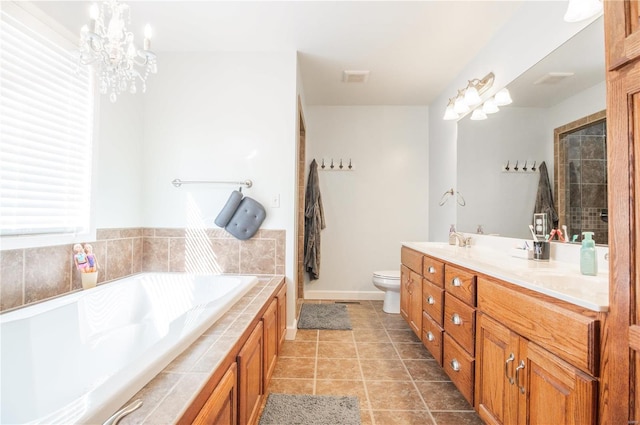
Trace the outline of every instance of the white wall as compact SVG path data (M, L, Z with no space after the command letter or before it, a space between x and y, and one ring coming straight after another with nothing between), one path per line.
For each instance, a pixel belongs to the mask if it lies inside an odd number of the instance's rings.
M428 108L415 106L310 106L305 111L307 130L307 165L314 158L320 163L321 159L338 161L342 158L345 164L352 158L355 171L318 171L327 228L321 232L321 256L320 279L305 284L305 298L324 298L365 299L381 295L371 282L372 272L378 270L398 270L400 262L400 243L404 241L426 240L428 236L428 172L426 164L428 153Z
M490 42L429 107L429 152L429 233L432 241L446 241L450 224L456 221L456 210L454 202L448 202L442 208L437 205L444 192L457 185L456 146L456 121L443 121L442 117L449 98L455 96L458 89L465 87L467 80L481 77L492 71L496 77L493 87L485 95L490 96L516 78L522 73L589 24L592 20L575 23L567 23L562 20L566 9L566 2L550 1L525 2L514 16L496 35Z
M142 183L143 165L142 158L144 110L143 105L144 96L140 95L121 94L116 103L111 103L106 95L101 96L99 109L96 114L98 131L96 146L97 163L94 175L96 179L95 220L97 228L122 228L142 226Z

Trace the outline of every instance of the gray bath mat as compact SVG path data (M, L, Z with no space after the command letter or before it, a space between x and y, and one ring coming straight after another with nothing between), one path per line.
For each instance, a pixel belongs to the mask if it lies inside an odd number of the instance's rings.
M298 326L299 329L343 330L351 330L352 328L346 305L342 304L310 304L306 303L302 305Z
M358 397L353 396L329 396L277 394L271 393L268 398L258 425L361 425Z

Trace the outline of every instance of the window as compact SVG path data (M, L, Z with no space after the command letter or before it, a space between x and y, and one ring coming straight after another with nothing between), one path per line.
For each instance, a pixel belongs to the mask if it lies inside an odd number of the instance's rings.
M9 14L3 4L0 18L0 236L35 235L73 235L89 232L90 226L92 151L94 100L90 70L77 64L76 46L45 27L32 16L24 19L25 12L15 5L16 14Z

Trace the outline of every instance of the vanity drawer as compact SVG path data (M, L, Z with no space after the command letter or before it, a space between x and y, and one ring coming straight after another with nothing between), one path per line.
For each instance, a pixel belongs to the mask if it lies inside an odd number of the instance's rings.
M423 254L403 246L401 249L401 263L418 274L422 274L422 260Z
M423 261L423 268L422 272L423 276L427 279L432 283L440 287L444 287L444 270L445 266L443 262L439 261L428 256L424 256Z
M432 355L441 367L442 365L442 357L443 347L442 342L444 330L425 312L423 312L423 327L422 338L423 344Z
M474 355L475 345L475 309L469 306L456 298L449 293L445 293L444 327L445 331L452 337L472 356Z
M476 277L474 274L451 265L447 264L445 267L445 290L474 308L476 304Z
M472 407L473 406L474 386L474 374L475 360L464 351L450 336L445 333L443 340L443 368L456 386Z
M428 313L431 318L441 326L442 326L443 320L444 290L425 279L423 279L423 310Z

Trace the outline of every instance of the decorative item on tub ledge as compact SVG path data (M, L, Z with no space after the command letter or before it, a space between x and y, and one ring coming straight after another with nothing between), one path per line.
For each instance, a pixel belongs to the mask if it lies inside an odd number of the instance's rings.
M322 171L353 171L354 167L351 158L349 159L348 164L341 158L337 161L334 162L334 160L332 157L325 165L325 160L326 159L322 158L320 167L318 168Z
M128 5L115 0L110 0L102 3L101 7L94 3L90 10L90 26L85 25L81 28L79 64L90 65L94 67L99 90L103 94L110 92L109 97L111 102L115 102L120 94L127 91L133 94L137 92L137 79L141 85L143 94L146 90L146 81L149 74L157 72L157 64L156 55L150 50L151 28L147 23L144 32L144 42L142 50L137 49L134 44L134 34L126 30L125 23L130 25L130 9Z
M81 275L82 283L84 289L89 289L95 287L97 282L99 265L96 257L93 251L92 245L88 244L84 244L84 246L78 243L73 246L74 254L73 258L76 269L80 271Z

